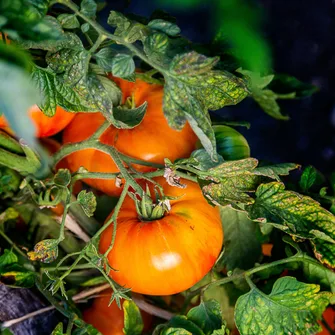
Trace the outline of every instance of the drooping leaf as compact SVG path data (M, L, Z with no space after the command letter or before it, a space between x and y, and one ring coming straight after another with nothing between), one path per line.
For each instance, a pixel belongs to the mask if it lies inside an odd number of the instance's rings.
M225 106L235 104L244 99L247 95L247 90L242 80L228 73L212 69L218 59L216 58L208 58L193 51L174 56L169 68L169 72L165 72L164 75L166 81L165 88L163 109L169 124L172 128L181 129L187 120L199 138L203 146L210 155L212 160L216 160L215 138L208 112L208 109L216 110Z
M77 197L77 200L81 206L87 216L93 216L94 212L96 208L96 199L94 194L92 193L94 192L86 192L86 190L84 190L80 192Z
M236 268L243 269L249 269L255 265L262 253L261 243L257 238L257 227L256 223L250 220L245 212L235 210L227 206L220 209L221 220L224 232L225 240L223 256L216 265L219 270L226 266L228 271Z
M222 319L220 306L218 302L214 300L210 300L205 302L201 302L199 306L192 308L187 314L187 318L193 322L202 329L205 335L212 334L213 331L221 328L222 323Z
M152 29L156 30L161 31L166 34L170 36L175 36L179 34L180 32L180 28L175 24L171 22L163 20L164 19L154 19L148 23L148 26Z
M252 288L250 292L240 297L237 302L235 313L235 321L238 329L241 335L250 335L287 334L288 332L297 335L315 334L322 329L317 322L328 304L332 295L330 292L319 292L320 286L313 284L306 284L298 281L292 277L284 277L278 279L275 283L270 294L266 295L255 287Z
M140 311L136 304L132 301L126 300L123 302L124 320L124 326L123 331L125 335L138 335L142 334L143 328L143 322Z
M258 167L254 170L253 171L254 174L263 176L280 181L280 177L278 176L284 175L288 175L290 171L291 171L298 168L299 166L298 164L292 163L281 163L283 164L279 164L267 166Z
M147 107L147 102L144 102L141 106L131 109L119 107L114 108L115 125L117 128L124 129L130 129L134 128L140 124L144 118Z
M206 171L222 163L223 163L223 159L219 154L218 156L218 160L217 162L213 162L210 157L208 153L203 149L199 149L194 151L193 151L191 155L189 160L188 165L192 165L196 167L198 169L204 171Z
M185 316L179 315L177 315L170 320L167 326L168 327L172 327L176 329L183 329L187 331L193 335L204 335L204 333L201 328L196 325L195 323L190 320Z
M296 237L312 239L314 247L314 252L317 258L322 262L327 264L328 266L335 267L335 260L333 254L335 250L335 244L325 241L320 234L315 238L315 231L319 231L334 239L335 237L335 216L320 206L318 202L309 197L301 195L292 191L285 190L285 186L281 183L275 182L263 184L258 187L256 193L256 199L254 203L247 208L252 219L265 220L268 222L277 224L278 228L282 227L283 230L289 234Z

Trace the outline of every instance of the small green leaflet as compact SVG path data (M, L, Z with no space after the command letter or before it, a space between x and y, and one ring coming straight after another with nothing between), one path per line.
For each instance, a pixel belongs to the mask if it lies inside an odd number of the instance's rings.
M239 298L236 304L235 315L235 321L238 329L241 335L284 335L288 334L288 330L295 335L313 335L322 330L317 322L320 318L327 305L329 304L332 293L328 292L319 292L320 286L313 284L306 284L298 281L292 277L284 277L278 279L275 283L270 294L266 295L255 287L249 292Z
M229 73L212 69L219 59L215 58L209 58L194 51L175 56L170 64L169 71L164 72L166 83L164 90L164 113L170 126L175 129L182 129L187 120L199 138L203 146L209 154L212 160L217 161L215 138L208 112L208 109L216 110L227 105L236 104L245 98L248 93L243 81Z
M171 22L163 20L164 19L157 19L150 21L148 24L148 26L152 29L160 31L170 36L175 36L179 34L181 30L180 29L177 25Z
M302 174L300 179L299 184L303 192L306 192L313 186L317 179L317 172L315 168L311 166L307 166L304 170Z
M280 228L290 235L301 238L307 238L312 240L315 255L321 262L326 264L331 267L335 267L335 261L334 257L335 245L330 241L335 239L335 216L325 209L321 207L319 203L311 198L294 192L285 190L284 184L276 182L265 184L261 184L257 189L255 203L246 208L251 218L252 219L276 224L276 228Z
M122 78L126 78L134 74L135 68L135 63L131 55L125 54L118 54L113 58L112 63L112 70L113 76Z
M136 304L132 301L126 300L123 302L124 320L124 326L123 331L125 335L138 335L142 334L143 328L143 322L140 311Z
M95 17L97 9L97 5L95 1L93 0L82 0L80 7L80 12L84 15L93 18Z
M51 335L61 335L65 334L63 332L63 324L61 321L60 324L59 322L53 331L52 331Z
M115 125L117 128L124 129L130 129L134 128L140 124L144 118L147 107L147 102L144 102L141 106L131 109L119 107L114 108Z
M84 190L80 192L77 197L77 200L81 206L85 213L88 217L93 216L97 204L95 196L92 191L87 193L86 190Z
M75 14L60 14L57 18L57 19L60 23L64 29L72 29L79 28L80 26L80 24Z
M256 223L250 220L245 212L235 210L228 206L219 209L224 232L225 239L223 255L217 262L216 267L219 270L223 269L226 265L228 271L237 268L246 270L253 267L260 257L262 252L261 247L261 243L257 237L257 230L258 228Z
M69 170L67 169L59 169L55 175L54 178L54 183L59 186L66 187L70 184L71 180L71 174Z
M295 92L288 93L284 94L278 94L269 89L265 88L270 84L274 77L274 75L268 75L263 77L258 73L246 70L240 68L236 71L247 77L250 81L251 96L260 106L265 112L274 118L280 120L287 120L290 118L282 114L279 106L276 99L292 99L296 97Z
M112 70L113 61L115 54L116 54L114 50L108 47L98 50L100 51L95 54L95 57L98 65L107 72L111 72Z

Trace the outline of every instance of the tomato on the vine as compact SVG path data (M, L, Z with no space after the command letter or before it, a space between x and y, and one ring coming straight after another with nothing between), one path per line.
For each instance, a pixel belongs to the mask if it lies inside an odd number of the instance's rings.
M28 112L31 119L35 127L36 131L36 136L40 138L52 136L61 131L71 122L75 115L74 113L66 112L62 107L57 106L55 115L51 117L46 116L39 108L36 104L30 108ZM0 118L0 128L8 128L8 124L3 114Z
M134 102L137 107L141 105L146 101L148 102L146 113L141 123L136 127L132 129L118 129L113 126L109 127L100 138L101 143L113 146L120 152L131 157L153 163L164 164L164 158L168 158L173 161L179 158L188 157L195 148L197 138L188 123L181 131L177 131L170 128L164 115L162 107L163 103L163 86L159 85L151 85L141 80L137 80L133 83L123 80L115 80L122 90L123 98L123 104L129 98L133 98ZM110 156L97 150L91 149L87 149L71 153L67 158L70 167L72 171L76 171L82 166L88 170L94 172L117 172L119 171L114 162ZM63 139L65 143L73 143L85 140L90 136L102 125L105 119L101 113L79 113L67 128L65 129ZM110 195L120 195L121 189L116 187L115 180L85 179L88 184ZM135 165L136 169L142 172L151 171L154 169L145 166Z
M84 321L92 325L103 335L124 335L123 329L124 327L124 313L123 309L118 307L115 301L109 306L112 290L105 290L99 297L95 298L91 307L83 311L83 317ZM144 325L144 329L149 329L153 320L151 315L141 311L141 313ZM121 304L124 302L122 300Z
M110 275L118 284L130 288L135 292L152 295L166 295L178 293L191 287L208 273L214 264L221 250L223 241L223 232L218 208L212 207L203 196L199 184L185 180L181 181L188 187L182 189L168 185L164 178L154 179L164 188L164 195L174 197L174 200L170 200L171 208L163 217L152 221L146 221L139 218L134 201L131 197L127 196L122 206L117 219L117 229L115 242L108 256L110 266L118 271L111 271ZM110 225L101 235L99 248L101 253L105 253L110 245L113 232L113 225Z

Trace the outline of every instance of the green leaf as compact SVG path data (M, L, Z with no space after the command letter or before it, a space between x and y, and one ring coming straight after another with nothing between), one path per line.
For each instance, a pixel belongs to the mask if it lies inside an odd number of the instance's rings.
M113 59L115 56L115 51L112 49L108 47L104 48L103 48L96 53L95 56L96 60L98 65L107 72L111 72L112 71Z
M95 1L93 0L82 0L80 7L80 12L84 15L90 17L95 17L97 9L97 5Z
M94 194L92 193L94 192L88 192L87 194L86 190L84 190L80 192L77 197L77 200L81 206L85 213L88 217L93 216L94 212L96 208L96 199Z
M5 115L6 119L17 136L24 139L27 143L33 147L36 146L35 133L34 127L26 111L33 105L39 102L39 95L28 74L22 69L17 66L0 60L0 109Z
M297 98L302 98L310 96L318 91L318 87L308 83L304 83L299 80L295 77L284 74L276 74L269 87L270 89L274 91L282 94L286 94L291 92L295 92Z
M114 108L115 126L120 129L132 129L139 125L142 121L145 115L147 107L147 102L144 102L141 106L131 109L119 107Z
M214 335L228 335L230 334L229 329L225 326L227 325L223 325L221 329L217 330L216 330L211 334Z
M180 28L175 24L171 22L163 20L164 19L157 19L150 21L148 24L148 26L152 29L160 31L170 36L175 36L179 34L180 34Z
M187 314L187 318L192 321L202 329L205 335L210 334L215 330L221 328L222 322L221 311L220 306L218 302L214 300L210 300L205 302L201 302L199 306L192 308Z
M149 32L149 28L142 24L131 20L127 18L127 17L120 13L115 11L111 11L108 20L108 24L112 26L116 27L114 34L119 37L123 38L126 43L133 43L138 40L144 41Z
M6 249L5 249L3 254L0 257L0 270L8 265L19 262L18 261L18 258L14 252L10 250Z
M199 149L194 151L193 151L190 157L188 165L192 165L196 167L198 169L204 171L206 171L222 163L223 163L223 158L220 156L218 156L218 160L217 162L213 162L207 152L203 149Z
M90 324L86 324L84 327L80 328L76 328L73 333L73 335L104 335L101 333L95 328L91 325Z
M67 169L59 169L55 175L54 178L54 183L57 185L65 187L69 185L71 181L71 174L69 170Z
M319 292L320 286L313 284L307 284L299 282L294 277L284 277L278 279L273 286L272 291L269 295L264 294L255 287L248 293L239 298L236 305L235 316L236 325L241 335L261 335L274 334L283 335L289 332L296 335L316 334L321 328L317 321L321 316L329 302L332 295L330 292Z
M140 311L136 304L132 301L126 300L123 302L124 320L124 326L123 330L124 334L129 335L138 335L142 334L143 328L143 322Z
M11 331L10 329L6 328L2 330L0 330L0 334L3 335L14 335Z
M112 63L112 70L113 76L123 78L125 78L133 74L135 70L135 64L133 59L131 55L123 54L118 54L113 58Z
M280 181L280 175L288 175L290 171L291 171L298 168L299 166L298 164L292 163L281 163L283 164L279 164L267 166L258 167L252 171L254 174L263 176Z
M335 216L320 206L318 202L309 197L301 195L292 191L287 191L282 183L272 182L273 183L263 184L258 187L256 193L256 199L253 205L247 207L251 218L257 220L259 220L277 224L277 227L282 229L289 234L296 237L313 239L314 251L315 255L321 262L326 264L331 267L335 267L335 260L333 254L335 250L335 245L331 243L319 239L315 239L315 235L312 231L320 231L335 240L335 231L334 227L335 221Z
M48 116L53 116L56 111L56 107L59 106L70 112L77 112L88 111L91 109L87 106L82 104L82 100L78 94L72 89L70 85L64 82L61 77L56 75L47 69L45 69L35 66L32 73L32 78L36 84L44 98L43 102L40 106L44 114Z
M63 323L61 322L60 321L52 332L51 335L63 335Z
M303 192L306 192L313 186L317 179L317 172L315 168L311 166L307 166L304 170L302 174L300 179L299 184Z
M165 66L168 66L171 60L167 55L167 50L169 46L169 40L166 34L156 32L150 35L145 39L144 44L144 52L145 52L147 56Z
M166 330L165 328L161 334L162 335L193 335L193 334L186 330L181 328L167 328Z
M251 82L250 85L255 89L262 89L269 85L272 81L274 77L274 76L272 73L271 75L261 76L260 73L247 70L240 68L236 70L238 72L249 78Z
M212 68L217 62L218 58L208 58L202 55L192 51L174 57L170 65L169 72L165 72L164 75L166 82L164 90L164 102L163 106L164 112L170 126L175 129L183 129L186 119L199 138L203 146L209 154L212 160L217 160L216 148L214 132L211 125L208 109L216 110L225 106L235 104L244 99L247 95L247 90L243 81L227 72L212 70Z
M204 335L204 333L201 328L200 328L193 322L189 320L188 320L186 316L178 315L176 316L175 316L168 322L168 326L166 327L170 327L178 329L183 329L189 332L193 335Z
M257 238L257 230L258 228L256 223L250 220L245 212L235 210L228 206L226 207L220 208L220 214L224 232L225 240L223 256L216 265L219 270L226 266L228 271L232 270L236 268L243 269L247 269L252 268L259 259L262 253L261 243Z
M87 23L85 23L81 25L81 30L84 34L88 32L90 29L90 25Z
M80 27L80 24L75 14L60 14L57 18L57 19L60 23L63 29L75 29Z
M272 117L279 120L287 120L290 118L289 117L282 114L280 110L280 108L277 102L277 99L282 98L288 99L292 99L295 98L295 93L292 93L285 96L276 94L276 93L270 90L266 89L264 90L257 90L253 91L252 96L253 98L266 113Z

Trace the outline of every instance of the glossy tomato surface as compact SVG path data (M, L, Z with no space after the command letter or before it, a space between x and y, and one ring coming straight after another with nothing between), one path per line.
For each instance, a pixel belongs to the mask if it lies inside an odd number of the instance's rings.
M136 83L132 83L122 80L116 80L122 90L123 104L128 97L134 96L135 106L141 106L146 100L148 104L147 110L143 120L138 126L132 129L120 129L110 126L106 132L100 137L101 142L113 146L122 153L132 157L150 162L164 164L164 158L168 158L173 161L178 158L188 157L195 148L196 144L196 136L188 124L180 131L173 130L169 126L163 113L162 105L163 103L163 86L159 85L151 85L140 80L136 80ZM82 165L88 170L94 172L119 172L111 157L99 151L90 149L86 149L73 153L67 158L72 171L77 171ZM101 113L83 113L77 115L70 125L65 129L63 139L65 143L69 143L78 142L86 139L96 131L100 127L105 120ZM115 180L84 180L90 185L110 195L119 195L122 189L115 187ZM136 169L142 171L149 171L153 168L136 165Z
M83 312L83 317L84 321L92 325L100 332L104 335L124 335L123 329L124 325L124 313L123 309L118 307L115 301L109 306L110 299L112 294L112 290L107 290L102 292L100 296L94 299L92 306ZM149 329L151 325L152 321L152 316L146 313L141 311L143 321L144 325L144 329Z
M155 179L163 186L165 195L181 198L171 201L171 210L162 218L158 220L145 222L140 220L136 211L134 202L128 195L123 204L117 220L117 230L115 244L108 256L111 267L119 271L111 271L110 275L118 283L132 289L135 292L152 295L166 295L178 293L189 288L205 276L213 266L221 250L223 241L223 232L218 208L213 207L207 203L198 184L188 181L183 181L188 188L182 189L168 185L163 178ZM100 252L104 253L110 245L114 225L110 225L102 234L100 242Z
M29 114L32 120L36 130L36 136L40 138L52 136L61 131L71 122L75 115L76 114L68 112L58 106L56 109L56 112L54 116L50 117L44 115L37 105L35 105L28 110ZM0 128L7 128L8 126L7 122L2 114L0 118Z

